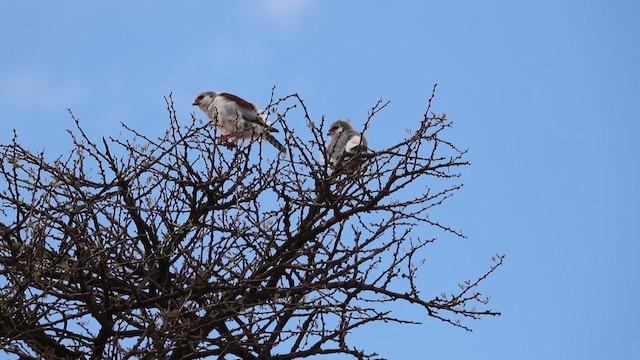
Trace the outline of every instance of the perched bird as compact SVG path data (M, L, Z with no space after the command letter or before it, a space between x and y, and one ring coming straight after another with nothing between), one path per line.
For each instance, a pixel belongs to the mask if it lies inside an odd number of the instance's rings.
M367 157L366 154L368 150L368 140L363 134L359 132L347 121L342 119L334 122L328 130L328 135L331 136L331 141L326 148L326 152L330 165L338 171L349 173L354 173L359 170L365 165Z
M265 116L259 110L256 105L230 93L220 93L212 91L208 91L200 94L194 100L193 105L199 107L211 120L221 134L220 139L227 142L223 143L228 147L234 146L236 142L229 142L229 138L238 139L264 139L277 148L280 152L285 152L286 148L270 133L279 131L271 126L266 120Z

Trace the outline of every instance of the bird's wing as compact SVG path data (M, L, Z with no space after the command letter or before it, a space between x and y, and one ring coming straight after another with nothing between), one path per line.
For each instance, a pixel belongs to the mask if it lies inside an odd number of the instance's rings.
M344 153L346 144L348 142L348 138L345 133L340 133L331 137L331 141L327 148L327 154L329 158L329 162L333 165L336 165L340 160Z
M235 103L241 108L257 110L254 104L251 103L243 99L238 96L228 93L220 93L218 96L222 97Z
M227 93L222 93L218 96L225 99L227 103L235 104L235 108L234 111L238 112L230 115L234 116L239 115L246 121L253 125L259 126L266 129L269 125L263 115L260 113L255 105L235 95ZM273 129L272 131L277 132L277 129Z
M345 146L345 151L349 153L352 153L355 147L360 146L362 137L358 134L351 137L350 137Z
M348 135L348 140L345 145L345 151L349 153L352 153L357 152L357 149L365 148L368 146L366 137L354 131L353 134Z

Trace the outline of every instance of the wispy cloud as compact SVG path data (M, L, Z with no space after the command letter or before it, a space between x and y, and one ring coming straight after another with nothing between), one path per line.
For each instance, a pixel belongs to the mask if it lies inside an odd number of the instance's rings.
M59 80L40 71L34 70L22 70L8 75L0 87L0 92L4 98L12 101L23 102L27 102L32 106L50 108L69 107L82 98L85 91L79 82L71 80Z
M307 11L316 0L264 0L263 6L265 13L272 22L279 27L284 28L289 28L298 23L305 11Z

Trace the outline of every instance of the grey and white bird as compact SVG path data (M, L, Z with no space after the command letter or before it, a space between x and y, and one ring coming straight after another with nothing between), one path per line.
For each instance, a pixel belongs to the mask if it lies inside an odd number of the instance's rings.
M271 126L267 121L263 113L258 109L256 105L230 93L220 93L213 91L207 91L198 95L192 104L199 107L209 118L221 134L220 138L224 141L228 148L236 143L232 141L228 139L249 139L253 140L258 139L263 139L267 141L280 151L285 153L286 149L271 133L279 131Z
M334 122L330 127L327 134L332 138L326 148L326 152L329 163L332 167L338 171L349 173L354 173L363 168L367 161L368 141L364 135L356 130L347 120L341 119Z

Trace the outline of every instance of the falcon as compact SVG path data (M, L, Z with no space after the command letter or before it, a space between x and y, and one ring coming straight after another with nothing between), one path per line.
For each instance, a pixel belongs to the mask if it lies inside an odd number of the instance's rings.
M341 119L334 122L328 130L328 134L332 138L326 148L326 152L329 163L334 169L352 174L361 169L366 164L366 157L365 155L368 150L368 140L363 134L359 132L346 120Z
M285 153L286 149L271 133L280 131L272 127L270 123L266 121L264 114L258 109L256 105L230 93L220 93L213 91L207 91L198 95L192 104L199 107L208 117L217 128L221 134L220 139L224 145L230 148L235 145L235 141L230 141L230 139L263 139L267 141L280 151Z

